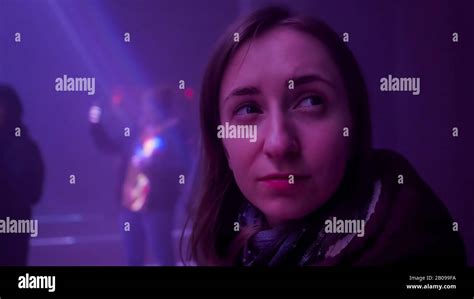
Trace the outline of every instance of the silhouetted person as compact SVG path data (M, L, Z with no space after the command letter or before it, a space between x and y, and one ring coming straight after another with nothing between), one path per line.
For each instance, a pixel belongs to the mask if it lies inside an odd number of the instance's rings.
M90 109L89 119L91 123L91 134L96 145L101 149L109 153L119 155L121 159L119 174L119 189L116 196L121 200L120 220L120 228L124 242L127 264L131 266L143 266L146 262L146 248L150 250L155 263L162 266L171 266L175 264L172 235L174 220L175 206L180 194L179 175L186 173L183 161L186 157L181 153L183 149L182 138L178 130L179 120L173 108L172 98L165 91L161 91L156 95L151 95L142 101L140 116L136 128L131 128L129 136L113 139L107 133L101 121L101 108L94 106Z
M0 266L25 266L27 262L30 236L32 232L13 233L7 226L14 220L32 220L32 206L38 202L41 196L44 177L44 167L41 154L35 142L31 138L22 122L22 106L19 98L14 89L5 85L0 85L0 222Z

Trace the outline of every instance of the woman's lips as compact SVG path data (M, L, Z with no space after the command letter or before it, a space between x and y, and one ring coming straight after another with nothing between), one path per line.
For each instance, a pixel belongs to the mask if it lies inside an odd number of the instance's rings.
M259 178L258 181L260 183L267 189L278 191L295 191L301 183L308 180L311 177L307 175L296 175L286 174L282 175L278 174L279 175L270 175Z

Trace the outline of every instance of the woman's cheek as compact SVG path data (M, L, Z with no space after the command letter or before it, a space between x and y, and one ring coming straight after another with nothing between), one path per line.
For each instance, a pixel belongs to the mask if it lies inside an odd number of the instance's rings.
M302 143L303 153L305 164L310 166L313 174L320 184L333 186L338 184L338 180L342 177L349 154L349 138L343 135L343 125L328 123L326 126L322 125L305 130L306 137Z
M251 154L253 144L251 144L248 140L242 139L243 140L237 139L226 139L223 143L227 153L227 157L229 164L229 166L234 173L235 176L240 173L242 168L248 170L250 165L249 166L250 161L249 161Z

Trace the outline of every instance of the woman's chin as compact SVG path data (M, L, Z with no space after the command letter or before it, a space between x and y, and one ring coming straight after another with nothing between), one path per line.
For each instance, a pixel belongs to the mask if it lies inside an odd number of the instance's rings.
M256 206L262 211L271 227L285 222L301 219L313 211L319 206L318 204L310 205L299 203L294 201L290 201L290 202L286 199L274 199L269 202L267 202L262 205Z

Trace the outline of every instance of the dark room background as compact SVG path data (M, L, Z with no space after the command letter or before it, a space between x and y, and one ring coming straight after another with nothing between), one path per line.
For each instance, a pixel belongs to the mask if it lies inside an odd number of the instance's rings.
M94 146L90 137L87 118L89 107L95 103L105 103L122 89L145 88L157 84L175 87L183 79L192 93L185 104L196 113L201 77L216 40L236 18L267 4L284 4L294 10L319 17L328 23L340 34L349 33L349 45L361 65L370 93L375 147L395 149L406 157L445 203L459 227L465 242L471 265L474 265L474 157L474 139L472 114L474 110L474 25L474 1L411 1L343 0L333 1L311 0L282 1L218 0L88 0L84 1L0 0L0 82L10 84L17 89L25 107L25 122L41 149L47 168L44 194L34 213L40 224L40 235L31 241L30 265L120 265L124 263L116 216L115 184L117 179L117 160L98 151ZM96 95L55 92L54 79L65 74L96 77ZM384 93L380 91L380 78L389 75L421 78L421 93L417 96L407 93ZM123 43L124 32L130 32L131 43ZM70 174L76 175L76 185L69 184ZM459 137L453 138L452 127L459 128ZM21 32L21 44L14 41L16 32ZM458 33L458 42L453 42L453 33Z

